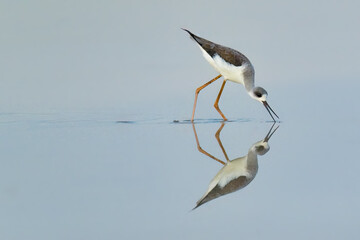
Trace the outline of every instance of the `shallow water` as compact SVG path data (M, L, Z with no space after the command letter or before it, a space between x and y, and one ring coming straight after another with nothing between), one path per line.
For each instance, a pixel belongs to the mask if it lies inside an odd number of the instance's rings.
M353 236L358 233L360 191L357 184L360 180L358 172L360 164L355 154L357 133L350 130L352 123L347 126L328 128L328 124L321 121L308 125L301 125L288 122L277 123L278 128L269 141L270 149L267 153L258 157L258 171L251 182L242 189L217 198L192 211L197 202L206 191L211 180L223 166L220 162L198 151L193 125L181 119L179 124L167 119L152 118L120 123L115 113L106 116L94 113L48 114L4 114L0 122L1 198L2 213L0 219L4 239L96 239L103 238L135 239L146 238L169 239L202 238L215 239L223 237L236 238L241 231L242 237L276 239L280 236L293 239L316 238L334 239ZM201 119L194 125L201 148L222 162L227 162L222 147L230 160L245 156L253 144L264 139L273 123L250 120L236 120L225 123L219 135L220 144L215 135L223 123L217 119Z

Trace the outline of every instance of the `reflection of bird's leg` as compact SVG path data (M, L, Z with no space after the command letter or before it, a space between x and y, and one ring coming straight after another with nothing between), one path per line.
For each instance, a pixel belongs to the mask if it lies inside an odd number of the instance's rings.
M199 142L196 131L195 126L196 125L192 124L195 137L197 145L197 147L199 151L200 152L213 159L224 165L226 164L226 163L215 157L207 152L201 148Z
M193 123L194 117L197 101L198 95L201 90L213 82L221 77L223 75L218 75L218 76L214 78L208 82L196 89L195 95L195 99L194 103L192 116L191 120Z
M219 101L223 90L226 82L226 80L224 80L218 95L216 100L214 104L214 106L219 113L222 117L224 120L225 121L227 120L225 116L220 109L218 105L218 103Z
M219 146L220 146L227 161L229 162L229 159L225 150L220 139L220 134L222 130L225 125L225 123L223 122L218 130L215 135L216 138L219 144Z

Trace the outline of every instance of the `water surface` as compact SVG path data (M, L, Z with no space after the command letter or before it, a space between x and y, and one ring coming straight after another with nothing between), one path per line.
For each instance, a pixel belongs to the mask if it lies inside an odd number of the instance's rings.
M295 239L324 237L334 239L345 234L356 235L360 214L358 205L360 194L357 184L359 164L353 150L356 149L356 132L351 130L354 124L350 122L347 126L329 128L328 124L320 121L310 125L287 122L278 123L279 128L269 141L270 149L264 156L258 156L258 170L256 176L245 188L217 198L191 211L207 189L209 182L224 165L198 151L193 125L177 123L164 119L124 122L116 116L78 113L66 114L2 114L0 126L1 140L1 175L2 235L7 239L16 239L111 238L138 239L147 237L164 239L236 237L240 231L243 237L274 238L280 235ZM229 159L245 156L253 144L264 139L273 123L250 120L229 122L223 125L220 136L221 143ZM201 148L219 160L226 162L226 158L215 135L223 123L209 119L194 124Z

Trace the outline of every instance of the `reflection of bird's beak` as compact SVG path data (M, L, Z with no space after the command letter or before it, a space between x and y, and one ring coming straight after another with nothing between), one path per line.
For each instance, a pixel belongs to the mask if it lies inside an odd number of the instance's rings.
M268 111L274 122L276 121L273 116L272 113L279 119L278 115L276 114L267 102L268 101L263 101L263 105L264 105L267 111Z
M274 122L265 138L264 138L263 142L268 142L273 134L274 134L279 127L280 125L276 127L274 131L272 131L273 128L275 124L275 122Z

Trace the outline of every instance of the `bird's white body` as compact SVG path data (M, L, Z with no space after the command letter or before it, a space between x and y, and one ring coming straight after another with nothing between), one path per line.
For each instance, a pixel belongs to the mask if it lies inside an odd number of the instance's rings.
M209 64L217 70L224 78L224 79L237 83L239 83L245 86L246 90L251 90L254 85L254 80L248 81L245 82L244 73L247 68L252 68L254 67L250 64L245 64L241 66L235 66L227 62L218 55L214 55L216 56L214 58L209 55L201 46L199 46L205 59L209 62Z

